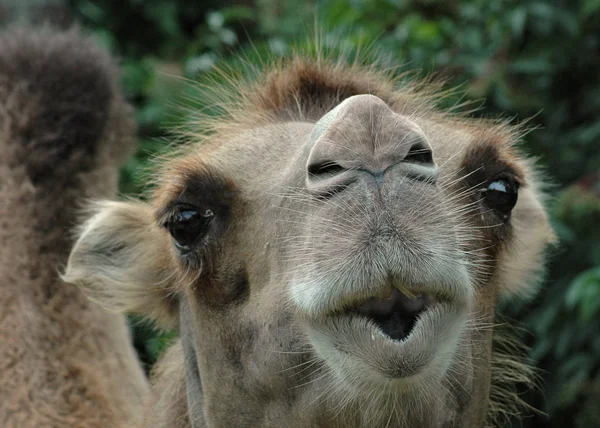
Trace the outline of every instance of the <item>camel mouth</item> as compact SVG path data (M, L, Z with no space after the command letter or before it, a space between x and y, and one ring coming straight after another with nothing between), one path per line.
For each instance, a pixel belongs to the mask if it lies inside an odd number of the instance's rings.
M434 302L434 298L429 294L424 293L416 294L410 292L406 290L401 291L397 288L392 288L382 297L373 297L353 308L349 309L350 314L366 318L374 324L387 336L391 339L397 341L405 340L411 333L420 315Z
M456 264L445 270L443 275L424 273L418 277L397 273L391 270L384 275L367 277L356 275L347 280L348 275L318 276L311 272L312 278L306 279L300 276L294 278L291 288L292 298L297 308L298 320L318 358L323 361L340 384L352 390L365 386L376 388L386 385L393 389L403 390L421 381L444 375L453 356L458 350L467 325L467 318L473 303L473 289L470 276L462 264Z
M330 312L325 316L308 319L307 329L308 337L318 354L329 366L339 381L345 384L351 379L352 383L363 382L367 385L388 385L393 388L404 388L425 377L442 375L456 350L467 319L470 298L454 297L440 288L418 286L410 288L394 283L388 283L380 291L370 296L358 297L342 309Z

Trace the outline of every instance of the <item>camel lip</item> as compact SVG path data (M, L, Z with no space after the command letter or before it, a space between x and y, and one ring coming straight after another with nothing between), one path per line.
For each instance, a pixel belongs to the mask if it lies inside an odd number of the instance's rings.
M346 313L382 315L395 308L408 315L416 315L426 309L433 304L442 302L452 304L457 300L445 294L440 290L425 286L411 287L404 284L389 282L377 291L367 294L369 295L358 294L353 298L348 299L341 307L333 309L326 316L335 316L341 313Z
M403 343L409 340L412 333L421 319L426 316L433 309L443 307L462 307L460 299L449 296L434 287L418 286L409 286L405 284L396 282L388 282L381 288L368 296L359 296L346 302L344 306L328 312L322 317L318 317L314 320L349 318L365 320L373 331L373 341L376 337L397 343Z
M469 306L445 301L432 301L426 308L412 316L406 316L393 311L379 320L355 311L342 312L325 319L309 321L307 333L318 354L335 370L342 380L347 378L349 372L371 373L363 381L376 385L380 385L400 381L395 387L402 387L408 382L415 382L423 376L444 369L448 354L454 352L465 323Z
M473 298L473 292L468 274L458 269L443 276L434 274L431 278L425 275L421 278L408 278L404 279L397 275L390 274L387 278L360 279L356 281L351 278L345 281L335 277L317 276L313 273L309 276L298 276L293 278L290 284L292 300L297 310L296 314L301 318L307 321L323 321L344 314L352 313L359 314L364 310L369 312L369 306L376 302L374 309L380 308L382 312L386 312L385 304L377 303L392 298L393 302L402 299L402 309L406 312L421 311L423 303L428 306L440 303L445 303L451 306L462 307L466 304L470 304Z

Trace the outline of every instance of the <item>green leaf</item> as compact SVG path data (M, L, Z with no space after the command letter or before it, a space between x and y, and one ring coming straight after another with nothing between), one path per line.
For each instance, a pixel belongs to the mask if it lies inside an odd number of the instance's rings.
M591 321L600 310L600 266L588 270L581 273L573 280L565 297L565 303L569 309L577 309L580 321L584 323Z

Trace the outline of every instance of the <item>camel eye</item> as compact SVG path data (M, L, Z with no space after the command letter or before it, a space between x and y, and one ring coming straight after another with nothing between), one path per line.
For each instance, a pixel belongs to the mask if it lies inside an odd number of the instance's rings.
M485 203L491 208L493 208L498 214L502 216L504 220L507 220L518 199L518 184L514 179L504 178L500 178L489 182L487 188L483 190L483 195Z
M189 252L196 243L207 233L214 215L211 210L206 210L203 214L194 209L184 208L173 215L166 224L167 229L172 236L176 247L183 253Z

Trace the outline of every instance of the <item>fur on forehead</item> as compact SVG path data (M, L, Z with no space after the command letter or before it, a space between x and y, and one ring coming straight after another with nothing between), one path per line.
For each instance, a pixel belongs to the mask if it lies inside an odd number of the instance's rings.
M504 120L473 118L468 115L474 111L469 101L444 109L436 108L441 100L457 93L455 89L445 89L443 80L432 77L417 79L403 74L396 76L392 70L383 71L376 58L364 58L372 65L361 65L361 60L348 63L347 58L299 53L287 59L279 59L271 62L265 61L263 70L248 63L249 73L244 74L240 71L226 66L217 70L214 79L200 85L199 97L214 115L196 111L196 121L186 130L180 130L184 140L192 141L194 148L202 147L202 151L211 151L206 146L213 147L218 146L228 137L253 127L280 123L287 120L316 122L326 113L351 96L366 94L374 95L381 99L395 112L420 119L427 119L472 133L493 134L502 135L502 141L516 141L524 131L523 127L510 125ZM176 150L175 155L189 152L189 146Z
M315 122L345 99L356 95L371 94L380 98L395 112L415 118L420 123L431 123L468 133L473 141L497 146L505 160L514 164L517 170L519 161L512 146L526 130L521 126L514 126L506 121L474 118L454 110L435 108L440 100L454 92L443 89L443 82L431 78L411 81L381 70L376 61L367 66L360 65L359 60L349 64L344 58L330 58L308 54L298 54L286 60L266 61L263 71L252 67L250 75L242 75L240 71L232 68L217 69L215 82L199 86L203 103L217 110L217 114L206 114L201 111L195 112L196 122L192 122L186 129L179 129L181 140L188 143L173 148L157 161L153 197L155 207L159 210L183 191L190 176L203 174L207 177L219 175L219 159L211 155L233 137L254 128L290 121L302 121Z

